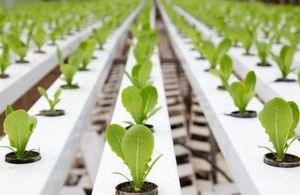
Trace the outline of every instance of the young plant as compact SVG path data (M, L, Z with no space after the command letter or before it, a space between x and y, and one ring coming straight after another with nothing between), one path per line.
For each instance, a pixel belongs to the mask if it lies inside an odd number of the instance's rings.
M246 30L241 31L239 35L240 35L240 41L245 49L245 55L251 55L250 51L253 44L255 40L255 34L252 30L248 29L244 29Z
M50 44L53 45L57 44L56 43L56 41L59 35L58 29L56 28L54 28L49 34L49 38L51 42Z
M60 88L58 88L54 94L54 96L52 100L47 93L47 92L44 88L40 87L37 87L38 91L41 95L45 97L48 103L49 107L48 111L52 112L55 111L55 106L61 101L60 96L62 92L62 89Z
M80 87L78 85L73 83L73 80L75 75L79 68L79 66L82 62L83 56L83 54L81 50L77 50L71 54L68 60L68 62L66 65L64 62L61 51L58 47L57 50L57 55L59 62L60 66L60 70L64 77L63 76L63 80L67 83L61 87L65 89L75 89Z
M229 85L228 82L229 79L232 73L233 68L233 64L232 59L227 55L225 55L221 58L220 63L220 68L218 69L214 69L213 68L212 73L220 78L223 85L218 87L219 89L223 89L227 90Z
M125 72L125 73L132 83L135 86L140 89L141 89L150 84L149 80L152 68L152 64L151 61L147 61L142 64L138 64L133 67L132 70L131 75L127 72Z
M35 117L31 116L24 110L18 110L14 111L12 107L8 106L6 110L6 117L3 125L5 134L7 135L10 143L10 147L11 147L15 149L15 154L17 159L24 159L29 152L30 151L26 151L26 147L34 129L35 129L37 123L37 119Z
M106 131L106 135L107 141L111 148L114 153L123 160L124 164L128 167L132 177L132 179L130 179L121 173L117 172L115 174L121 175L125 177L133 191L137 193L140 192L145 182L146 178L152 169L156 162L160 159L162 155L159 156L154 160L150 164L152 157L154 145L154 137L152 132L146 127L142 125L134 125L129 129L127 130L120 126L116 124L112 124L107 127Z
M158 95L157 91L155 87L150 85L140 89L134 86L130 86L126 88L122 91L122 101L123 105L129 113L130 113L136 124L145 124L147 120L148 119L160 110L160 107L156 107L158 96Z
M276 97L266 103L263 109L259 114L259 119L261 123L264 128L266 133L269 137L269 140L272 144L276 152L272 152L275 157L277 161L284 161L287 151L290 146L297 138L295 130L298 124L299 120L299 111L298 107L296 103L291 101L288 102L281 98ZM264 147L271 151L271 149Z
M80 70L85 71L89 69L87 67L91 60L93 56L94 51L96 47L96 43L94 39L92 38L82 42L81 43L79 47L79 48L83 53L83 57L82 64L79 69Z
M10 57L9 48L7 44L5 44L3 45L3 49L0 59L0 72L1 70L0 78L7 78L9 75L5 73L6 69L7 69L11 62L10 61Z
M200 56L199 59L205 59L204 53L205 53L203 45L203 42L201 42L199 43L194 45L195 48L198 52Z
M93 29L93 35L99 46L99 49L102 50L103 50L103 47L107 37L110 31L110 28L106 25L105 25L100 29Z
M149 61L151 57L153 54L155 46L159 39L157 33L152 31L148 32L141 33L143 34L142 38L140 38L138 42L134 47L134 55L137 62L137 63L141 64L145 62L145 61Z
M259 57L261 61L261 62L256 65L261 66L270 66L270 65L267 61L267 59L271 52L271 48L272 44L270 41L270 43L262 42L257 41L256 44L257 52Z
M248 105L251 100L255 95L256 77L255 73L252 71L250 71L246 76L245 80L243 81L238 82L234 82L229 86L228 90L231 96L236 107L238 107L239 111L237 112L235 112L238 117L248 116L251 111L247 111L246 109Z
M272 54L273 58L276 62L281 72L282 76L279 80L278 78L277 81L283 81L288 80L287 78L288 74L295 70L294 69L293 67L292 69L292 65L295 52L295 47L287 45L284 45L281 50L279 55Z
M42 25L39 25L36 29L33 35L33 40L38 49L36 52L39 53L45 53L42 49L42 47L44 44L45 43L47 34L45 30Z
M19 56L19 60L15 61L18 63L27 63L29 62L25 60L25 58L29 49L29 48L28 44L22 41L19 37L14 34L8 34L7 39L9 45L13 52L15 53Z
M204 41L203 46L203 55L206 57L210 64L210 66L209 70L211 70L215 69L218 64L222 56L225 55L230 48L231 46L231 41L228 39L224 39L219 43L220 44L216 46L210 41Z

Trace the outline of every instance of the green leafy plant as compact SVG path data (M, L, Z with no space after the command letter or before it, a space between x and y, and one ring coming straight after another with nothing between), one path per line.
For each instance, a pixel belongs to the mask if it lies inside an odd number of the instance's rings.
M7 134L10 144L11 147L16 149L16 155L18 159L24 159L26 156L26 147L34 129L35 129L37 123L37 119L35 117L31 116L24 110L18 110L14 111L12 107L8 106L6 110L6 117L3 125L5 134Z
M147 61L142 64L138 64L133 67L132 70L131 75L127 72L125 72L125 73L132 83L135 86L140 89L141 89L150 84L149 80L152 68L152 64L151 61Z
M110 31L110 27L109 26L104 24L104 26L100 29L93 29L93 35L99 46L99 49L102 50L103 48L103 46Z
M29 48L28 44L22 41L19 37L14 34L8 34L7 36L7 40L9 45L13 52L17 54L19 56L19 60L17 62L23 63L26 62L25 58L29 49Z
M273 43L269 42L271 43L261 42L257 41L256 44L257 52L259 57L261 61L259 64L261 66L267 66L269 65L267 61L267 59L271 52L271 44Z
M270 151L271 151L278 161L283 161L285 157L287 151L290 146L297 138L295 131L299 121L299 111L298 107L296 103L291 101L288 102L281 98L276 97L266 103L263 109L259 114L259 119L261 123L264 128L266 133L269 137L269 140L272 144L276 152L272 152L272 150L266 147Z
M56 41L59 35L58 29L56 28L52 30L49 34L49 38L51 42L51 45L55 45L56 43Z
M63 76L63 80L67 83L61 87L69 89L79 88L77 84L73 84L73 80L75 75L78 70L83 58L83 54L81 50L77 50L70 55L67 64L65 64L62 55L61 51L57 46L57 55L59 62L60 66L60 70L64 77Z
M250 50L255 40L255 34L252 30L248 29L243 29L245 30L241 30L240 35L239 33L240 39L239 37L240 41L245 49L245 55L251 55Z
M154 32L151 30L152 31L140 33L142 34L142 38L139 39L137 43L134 47L134 55L137 62L137 63L141 64L145 62L145 61L149 61L153 54L154 50L155 47L159 39L159 38L156 32Z
M134 86L130 86L126 88L122 91L122 101L123 105L129 113L130 113L136 124L145 124L146 121L152 116L160 110L160 107L156 107L158 96L157 91L155 87L150 85L140 89Z
M246 109L248 105L251 100L255 95L256 77L255 73L252 71L250 71L246 76L245 80L243 81L238 82L234 82L229 86L228 90L233 100L236 107L238 107L239 111L239 114L242 115L246 113Z
M33 40L38 49L37 52L40 53L44 53L44 50L43 52L42 47L46 40L47 34L45 30L42 26L43 25L39 25L36 29L33 36Z
M5 74L6 69L7 69L11 62L10 61L10 57L9 48L7 44L5 44L3 45L3 49L0 59L0 69L1 73L0 76L5 77L9 76Z
M91 60L93 56L94 51L96 47L96 43L94 39L92 38L91 38L87 40L82 42L81 43L79 47L80 51L81 50L83 54L82 64L79 70L88 70L88 68L87 67Z
M210 70L215 69L219 62L222 56L225 55L230 48L231 46L231 41L228 39L224 39L218 44L220 45L215 46L212 42L208 40L203 42L203 55L206 57L210 64Z
M213 68L212 73L217 76L221 79L222 84L221 88L226 89L229 87L228 81L232 73L233 67L232 63L233 65L232 59L227 55L225 55L221 58L220 63L220 68L218 69L214 69Z
M195 49L199 52L200 56L200 59L205 59L204 53L205 51L204 52L203 42L199 42L198 44L194 44Z
M47 93L47 92L44 88L40 87L37 87L38 91L41 95L45 97L49 105L49 111L53 111L55 110L55 106L59 103L61 99L60 98L61 92L62 94L62 89L60 88L58 88L54 94L54 96L52 100Z
M146 179L156 162L160 159L162 155L160 155L154 160L150 164L152 156L154 145L154 137L152 132L146 127L142 125L133 125L129 130L125 130L123 127L116 124L112 124L107 127L106 131L106 135L107 141L110 146L112 150L117 156L121 158L130 171L132 177L132 181L127 177L121 173L117 172L114 174L118 174L124 176L130 183L135 192L140 192Z
M280 70L282 75L282 79L286 79L289 73L290 73L295 70L292 67L293 60L295 52L295 47L290 46L288 45L284 45L281 50L279 55L272 54L273 58L276 62Z

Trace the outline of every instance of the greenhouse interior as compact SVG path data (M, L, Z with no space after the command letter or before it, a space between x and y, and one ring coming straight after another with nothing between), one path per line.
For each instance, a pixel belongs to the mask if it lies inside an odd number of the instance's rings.
M300 195L300 9L298 0L0 0L0 195Z

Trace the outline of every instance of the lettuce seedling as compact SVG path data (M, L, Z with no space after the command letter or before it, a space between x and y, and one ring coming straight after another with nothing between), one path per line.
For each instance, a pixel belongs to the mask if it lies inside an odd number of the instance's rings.
M255 34L252 30L248 29L243 29L245 30L241 31L239 35L240 35L240 41L245 49L245 55L251 55L250 50L255 40Z
M228 82L229 79L232 73L233 69L233 64L232 59L227 55L225 55L221 58L220 63L220 67L219 69L215 69L211 70L213 74L217 76L221 79L222 85L222 86L218 88L223 89L227 89L229 85Z
M157 91L155 87L150 85L140 89L134 86L130 86L126 88L122 91L122 101L123 105L129 113L130 113L136 124L145 124L146 121L152 116L160 110L160 107L156 107L158 96L158 95Z
M193 27L192 25L189 29L188 27L187 36L190 37L191 41L193 45L199 45L197 44L201 43L202 39L202 35L200 31L199 33L196 28L197 27L193 25Z
M208 40L203 43L203 53L205 57L206 57L210 64L210 70L215 69L219 62L222 56L225 55L230 48L231 47L231 43L230 39L224 39L218 44L220 45L215 46L212 42Z
M33 116L29 116L27 112L24 110L18 110L14 111L12 107L8 106L6 110L6 117L3 125L5 134L7 134L10 144L11 147L16 149L16 155L18 159L24 159L26 156L26 147L34 129L35 129L37 123L37 119Z
M19 37L14 34L8 34L7 36L7 40L10 47L14 53L15 53L19 56L19 60L17 60L17 62L22 63L26 63L27 61L25 59L26 56L29 49L29 48L28 44L22 41Z
M292 65L295 52L295 47L287 45L286 45L282 47L279 55L272 54L273 58L276 62L281 72L282 76L281 80L282 79L287 79L288 74L295 70L294 69L293 67L292 69Z
M204 53L205 51L204 52L203 42L201 42L199 43L194 45L195 49L199 52L200 58L201 59L205 59Z
M60 98L61 92L62 94L62 89L60 88L58 88L54 94L54 96L52 100L47 93L47 92L44 88L40 87L37 87L38 91L41 95L45 97L49 105L49 111L53 111L55 110L55 106L59 103L61 99Z
M135 86L140 89L141 89L150 84L149 80L152 69L152 63L151 61L147 61L142 64L138 64L133 67L132 70L131 75L127 72L125 72L125 73L132 83Z
M43 25L39 25L36 29L33 36L33 40L38 49L36 52L39 53L45 53L42 49L43 44L45 43L47 34L45 30L42 26Z
M96 43L94 39L92 38L91 38L87 40L82 42L81 43L79 47L79 48L83 53L83 58L81 68L80 66L79 70L83 70L84 71L89 69L87 67L91 60L93 56L94 51L96 47Z
M159 38L156 32L152 31L148 31L150 32L144 32L140 34L142 35L138 42L134 47L134 55L137 62L137 63L141 64L145 62L145 61L149 61L153 54L154 50L155 47L159 39Z
M58 28L54 28L49 34L49 38L51 42L51 45L55 45L56 43L56 41L59 35L59 33L57 29Z
M62 55L61 51L57 46L57 55L59 62L60 66L60 70L64 77L63 76L63 80L67 83L61 87L65 88L70 89L78 88L78 86L77 84L73 84L73 80L75 75L78 70L83 58L83 54L81 50L77 50L70 55L67 64L64 64L63 58Z
M154 138L153 134L150 129L149 129L143 125L134 125L127 130L121 126L116 124L112 124L107 127L106 131L106 135L107 141L111 148L114 153L123 160L124 163L128 168L131 174L132 179L130 179L121 173L117 172L114 174L118 174L124 176L130 183L135 192L140 192L148 175L157 161L161 158L162 155L159 155L156 159L151 162L154 146Z
M257 64L260 66L270 66L267 61L267 59L271 52L271 48L272 44L270 41L270 43L262 42L257 41L256 44L257 52L259 57L261 61L261 62Z
M105 24L104 25L101 29L93 29L93 35L99 46L99 49L102 50L103 48L103 46L110 31L110 26L109 26Z
M10 57L9 46L6 44L3 45L3 49L0 59L0 70L1 72L0 77L5 78L9 76L6 74L5 73L6 69L7 69L11 62L10 61Z
M229 86L228 90L231 96L236 107L238 107L239 111L239 113L241 116L246 114L246 109L248 105L251 100L255 95L256 77L255 73L252 71L250 71L246 76L245 80L243 81L238 82L234 82Z
M263 109L259 114L259 119L261 123L264 128L266 133L269 137L269 140L272 144L276 152L272 152L277 159L277 161L283 161L285 157L287 151L290 146L297 138L295 130L298 124L299 120L299 111L298 107L296 103L291 101L288 102L281 98L276 97L266 103ZM271 151L273 151L266 147L264 147Z

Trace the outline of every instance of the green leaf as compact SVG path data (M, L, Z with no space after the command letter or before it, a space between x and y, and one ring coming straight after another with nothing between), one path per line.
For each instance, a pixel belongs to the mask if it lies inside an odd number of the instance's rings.
M157 103L158 95L157 91L155 87L150 85L143 88L140 93L143 101L143 107L142 107L144 115L146 115L147 116L155 107Z
M289 139L295 137L296 135L294 129L296 129L297 126L299 121L299 110L298 106L295 102L291 101L288 102L291 109L293 113L293 124L291 126L291 130L289 135Z
M277 64L281 72L282 76L282 78L286 78L287 77L289 73L293 71L292 65L295 52L295 47L287 45L284 45L281 50L279 55L277 55L273 54L273 57Z
M140 70L139 68L138 77L138 85L140 89L144 87L148 84L148 82L152 69L152 65L151 61L146 61L146 62L142 64Z
M125 88L122 92L122 101L123 105L126 109L131 115L136 123L138 124L142 124L143 122L142 110L143 108L143 100L140 94L140 89L134 86L132 86Z
M273 146L276 151L278 161L283 161L285 154L285 150L288 145L287 143L290 138L294 137L295 133L295 126L297 126L299 119L299 113L294 116L294 112L299 112L298 109L296 104L287 102L284 99L276 97L266 103L263 109L259 114L259 119L261 123L269 137L269 139Z
M64 77L63 79L65 80L67 85L70 86L72 86L73 79L78 69L78 67L72 65L66 64L68 65L64 65L60 66L60 71L63 73Z
M47 99L49 99L48 95L45 89L41 87L38 87L37 89L39 93Z
M222 40L219 44L217 50L217 56L218 60L221 59L222 56L226 54L231 47L231 43L232 44L230 39L226 38Z
M84 57L84 53L80 48L78 49L73 52L72 53L69 57L68 62L68 64L79 68L82 62L83 62Z
M133 125L127 132L123 139L122 146L122 150L125 157L125 161L130 171L132 177L135 190L139 192L142 187L143 183L146 172L149 168L148 164L151 160L152 155L154 146L154 137L151 131L146 127L142 125Z
M11 105L7 105L6 108L6 113L5 111L6 116L7 116L14 111L13 107Z
M126 133L126 131L122 126L115 124L110 124L106 129L106 137L107 141L111 147L112 151L116 153L123 161L125 161L125 157L122 150L122 145L123 139Z
M233 99L235 106L237 106L238 107L241 114L243 114L246 110L247 106L251 100L255 95L255 91L256 79L255 73L252 71L250 71L246 76L245 80L240 82L235 82L230 85L228 89L230 94Z
M4 43L3 46L3 50L2 54L0 58L0 70L2 74L5 74L6 69L7 69L11 62L10 61L10 57L9 48L8 44Z
M64 65L64 61L62 53L60 48L57 46L57 53L56 51L57 55L57 58L59 62L60 67L61 66Z
M45 30L42 26L41 24L40 26L38 26L34 34L33 39L35 43L39 50L41 50L42 45L44 44L46 40L46 36L47 34Z
M54 99L59 99L60 96L62 92L62 89L60 88L58 88L55 93L54 95Z
M25 110L18 110L12 112L5 118L4 125L4 131L8 136L10 142L10 146L17 149L16 150L17 158L22 159L25 157L26 146L27 146L29 140L34 128L36 127L37 121L35 117L33 117L29 116Z

